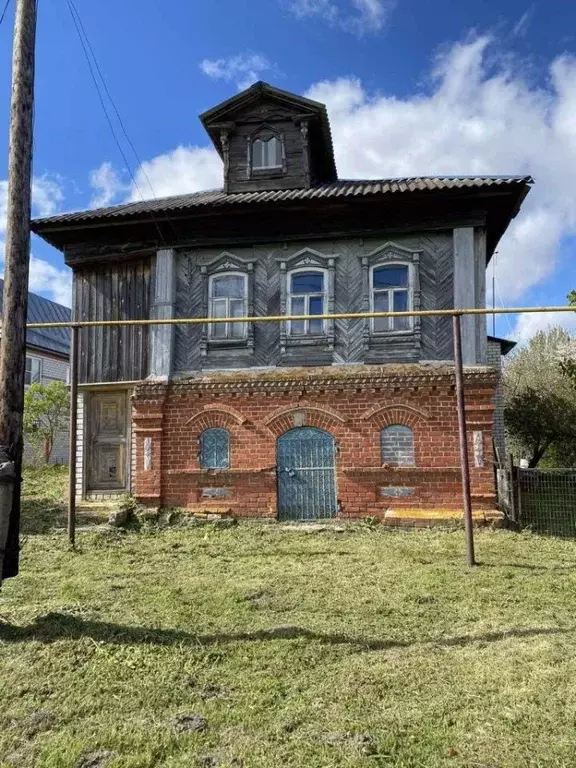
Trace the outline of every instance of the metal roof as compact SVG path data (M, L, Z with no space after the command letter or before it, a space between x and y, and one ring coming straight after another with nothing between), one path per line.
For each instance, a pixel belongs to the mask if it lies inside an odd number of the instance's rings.
M208 208L215 209L238 205L243 205L324 199L374 196L447 190L469 190L486 188L524 186L532 183L533 179L529 175L517 176L429 176L366 180L340 180L332 183L319 185L308 189L273 190L233 193L226 193L220 189L129 203L103 208L62 214L42 219L35 219L32 223L32 230L39 233L46 229L85 223L123 219L127 220L157 213L182 212Z
M501 348L501 352L503 356L507 355L517 346L517 342L510 339L507 339L491 335L488 335L488 340L495 342L499 344Z
M70 321L72 312L69 308L31 292L28 293L28 303L27 322L33 323L64 322ZM43 328L39 329L27 329L26 344L44 350L66 355L70 354L70 330L66 328ZM4 281L0 277L0 317L3 310L3 293Z

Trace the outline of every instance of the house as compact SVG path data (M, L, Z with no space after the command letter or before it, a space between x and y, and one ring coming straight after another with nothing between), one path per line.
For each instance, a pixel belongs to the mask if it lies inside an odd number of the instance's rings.
M68 328L27 329L26 340L26 354L25 387L37 382L44 384L57 380L67 382L69 374L70 340L70 332ZM29 291L27 321L31 323L69 322L71 318L71 309ZM68 436L65 431L58 435L53 447L51 458L51 463L68 463ZM25 444L24 461L30 461L36 458L30 445ZM2 310L4 281L0 277L0 323L2 316Z
M460 466L450 317L316 320L322 313L485 307L485 266L529 190L532 179L525 176L425 177L360 181L338 179L326 106L260 82L201 115L201 120L223 162L224 188L34 220L32 230L63 252L74 273L74 313L77 320L230 317L228 323L84 328L81 333L78 475L78 496L93 498L129 490L144 504L203 510L230 510L237 516L266 516L289 520L363 516L394 517L398 510L455 509L461 505ZM462 326L473 501L476 510L494 507L493 437L501 441L501 416L498 393L501 341L487 337L485 316L467 316ZM245 316L308 314L310 319L279 322L245 322Z

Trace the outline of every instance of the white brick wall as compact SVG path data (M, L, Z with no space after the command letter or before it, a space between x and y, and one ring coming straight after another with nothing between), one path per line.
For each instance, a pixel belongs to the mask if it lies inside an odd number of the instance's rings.
M76 497L80 499L84 497L85 482L84 481L84 448L85 438L84 431L85 427L86 397L86 393L79 391L77 403L77 435L76 458Z

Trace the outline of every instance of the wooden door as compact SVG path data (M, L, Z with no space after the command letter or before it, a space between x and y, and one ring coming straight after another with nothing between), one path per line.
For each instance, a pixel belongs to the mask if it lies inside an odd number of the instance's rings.
M123 391L110 393L93 393L89 402L90 432L87 473L88 491L118 491L127 489L127 392Z

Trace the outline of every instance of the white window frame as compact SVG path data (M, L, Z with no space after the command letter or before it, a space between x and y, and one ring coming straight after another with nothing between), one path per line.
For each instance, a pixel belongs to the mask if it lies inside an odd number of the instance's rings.
M43 374L43 358L33 355L26 354L26 363L28 360L37 361L38 363L38 377L30 382L26 382L26 386L29 386L34 383L41 383ZM26 371L25 376L26 378Z
M322 315L327 314L328 292L328 281L329 277L328 270L324 268L315 266L305 266L293 269L287 272L287 293L288 299L287 303L288 315L297 314L310 314L309 309L309 298L321 296L322 300ZM292 294L292 276L296 274L304 272L322 274L323 278L323 291L320 293L304 293ZM321 336L326 334L326 319L321 320L322 328L320 332L310 333L309 326L310 321L308 319L304 321L304 332L293 331L292 325L292 321L288 321L288 335L292 337L307 338ZM304 313L297 313L293 311L293 299L305 297L305 309Z
M274 133L270 133L267 138L263 138L265 134L253 137L251 141L250 156L250 166L252 171L261 171L283 169L283 154L284 152L282 139ZM272 139L274 139L278 142L279 148L280 162L274 165L262 165L256 166L254 163L254 144L258 141L266 143Z
M387 292L389 310L393 312L393 293L407 291L407 311L412 311L414 304L414 265L408 262L400 261L385 261L375 264L370 267L369 291L370 295L370 311L375 313L375 293L381 294ZM406 288L394 288L382 289L374 288L374 271L380 269L389 267L406 267L407 271L408 279ZM375 322L376 318L371 318L371 333L377 335L386 335L411 333L414 328L414 317L408 317L408 328L404 329L398 329L394 328L394 317L384 318L388 320L388 328L385 330L375 329Z
M208 294L209 318L216 317L213 312L213 307L214 301L226 301L226 311L224 316L230 317L230 301L238 301L238 298L224 297L213 297L212 293L214 281L223 278L234 276L242 277L244 286L244 294L242 299L244 303L243 317L247 315L248 299L249 299L248 292L249 288L248 283L248 274L237 271L228 271L226 272L218 272L209 276L208 289ZM209 324L208 334L211 341L245 341L247 337L247 322L241 323L242 327L242 334L238 336L232 336L229 329L233 322L225 322L227 323ZM221 336L216 336L214 332L217 325L225 327L225 335Z

